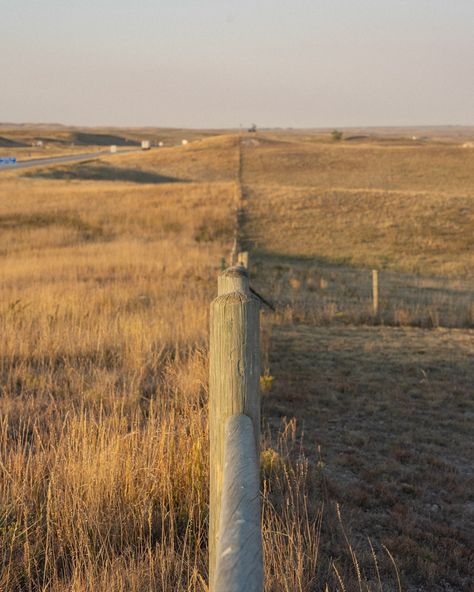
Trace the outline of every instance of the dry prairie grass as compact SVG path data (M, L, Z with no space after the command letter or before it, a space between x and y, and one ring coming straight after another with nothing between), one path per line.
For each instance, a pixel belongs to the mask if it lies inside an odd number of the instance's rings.
M226 224L234 193L227 187L191 186L176 188L108 184L52 182L11 177L3 181L0 190L1 257L1 395L0 533L2 553L1 590L103 590L111 588L125 590L202 590L206 576L207 457L206 367L207 313L217 266L227 237ZM219 236L199 240L202 227L225 228Z
M442 192L461 195L472 195L474 183L474 151L463 149L458 145L426 145L394 146L393 142L377 145L360 143L352 144L320 142L316 143L275 139L271 137L262 136L257 138L258 144L243 142L243 184L294 186L301 187L307 186L320 190L374 190L385 191Z
M92 160L75 165L49 166L41 168L41 164L24 174L28 177L37 178L77 180L98 180L149 183L192 182L224 182L235 181L239 162L239 137L235 135L221 135L212 138L196 139L185 146L179 146L156 148L146 152L137 151L126 154L117 153L112 157L106 156L98 160ZM1 175L15 175L14 171L7 171Z
M372 323L374 319L370 309L370 268L382 270L380 314L376 321L395 325L442 326L473 326L474 260L474 197L473 154L454 145L400 146L344 145L268 140L263 137L256 143L243 142L243 157L245 212L242 235L247 245L253 248L258 288L267 288L277 294L281 307L301 321L313 323L341 322Z
M223 135L194 141L185 146L157 149L146 154L136 153L121 155L114 159L114 163L117 167L134 168L140 171L151 173L157 173L189 181L202 182L216 182L235 181L239 165L239 136L233 135Z
M289 256L318 258L331 263L345 264L353 267L378 268L428 275L473 276L474 260L474 195L453 195L429 192L337 191L322 191L292 187L251 187L245 191L248 201L246 235L257 249ZM266 226L260 225L264 217Z
M282 164L287 154L266 154L263 168L258 155L245 152L241 170L237 136L224 136L182 147L114 157L113 166L100 162L40 169L28 176L3 172L0 187L0 329L1 341L0 506L1 590L22 591L205 591L207 587L207 312L220 259L229 249L235 213L235 183L241 171L246 181L246 223L270 221L266 233L254 225L269 251L260 259L262 279L278 273L271 251L283 226L251 198L270 191L259 182L276 182L287 168L295 189L304 193L306 180L316 178L313 171ZM379 530L366 529L374 536L375 558L370 543L360 541L360 522L351 519L353 511L359 518L369 484L379 484L377 476L360 476L359 502L353 505L343 496L312 445L323 443L323 455L331 456L331 432L326 445L311 433L307 445L300 441L294 420L282 417L307 413L311 423L315 408L304 408L314 394L319 361L310 353L317 350L312 326L301 340L305 350L293 353L298 364L289 375L294 343L298 343L301 328L296 323L289 331L291 339L285 341L286 311L266 331L275 335L266 346L269 391L263 456L263 523L266 583L268 592L324 590L399 590L391 557L379 544ZM295 231L276 254L276 266L289 263L296 271L282 271L292 291L307 292L306 266L315 253L298 254L296 263L284 253L290 239L301 240ZM351 386L350 368L361 359L345 353L338 360L327 360L327 382L340 362L342 393ZM404 561L419 542L409 526L401 575L411 584L414 567ZM332 507L334 499L343 499L353 533L347 533ZM324 392L323 403L334 414L345 404L336 391ZM463 569L467 562L460 544L452 547L452 558ZM372 380L372 368L361 367L360 385ZM384 540L397 548L404 542L391 531ZM276 199L286 199L287 184L274 188ZM340 414L346 422L359 421L359 416ZM324 416L309 426L316 435ZM390 409L390 391L387 387L384 409ZM373 387L383 385L382 376L377 375ZM469 367L458 383L464 388ZM281 204L274 200L277 215Z
M317 258L284 256L280 253L259 252L254 261L254 287L261 293L271 294L277 306L277 317L279 321L320 325L338 324L414 326L426 328L443 327L474 327L474 280L467 278L435 277L422 277L412 274L384 271L379 273L379 312L375 316L372 307L372 275L369 269L330 264Z
M54 591L207 591L208 446L207 429L207 341L209 304L215 292L216 274L222 255L229 251L235 203L235 183L143 184L103 181L37 179L8 173L0 183L0 385L0 589L11 592ZM304 502L312 489L305 459L290 447L291 435L286 432L268 438L265 445L280 461L264 479L264 538L267 590L304 590L328 577L318 572L317 553L320 518L318 504ZM297 496L298 505L286 505L288 496Z

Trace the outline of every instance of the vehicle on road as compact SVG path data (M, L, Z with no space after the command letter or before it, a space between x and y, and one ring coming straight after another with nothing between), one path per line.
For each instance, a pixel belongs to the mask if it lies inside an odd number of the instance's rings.
M12 165L16 164L16 157L0 157L0 166L5 165Z

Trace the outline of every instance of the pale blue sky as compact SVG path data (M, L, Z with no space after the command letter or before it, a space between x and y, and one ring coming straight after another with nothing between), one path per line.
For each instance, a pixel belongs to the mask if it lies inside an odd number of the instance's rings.
M333 126L474 124L474 0L254 0L195 0L139 0L0 0L0 121L55 122L81 124L235 127L255 122L261 126Z

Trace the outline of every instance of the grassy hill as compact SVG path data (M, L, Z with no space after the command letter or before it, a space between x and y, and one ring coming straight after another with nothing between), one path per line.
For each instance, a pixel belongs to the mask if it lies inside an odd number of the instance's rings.
M142 140L148 140L151 144L157 146L161 141L166 147L180 145L183 139L190 141L208 137L212 137L222 132L215 130L201 130L173 128L118 128L108 127L80 128L71 126L53 125L24 125L0 124L0 156L16 156L22 158L48 156L100 149L113 145L120 147L134 147L139 146ZM43 144L38 147L38 141Z

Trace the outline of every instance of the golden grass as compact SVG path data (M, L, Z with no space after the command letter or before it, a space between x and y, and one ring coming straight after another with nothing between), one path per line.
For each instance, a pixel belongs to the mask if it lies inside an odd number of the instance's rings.
M365 144L321 143L315 144L297 141L281 141L263 136L257 139L258 145L244 140L243 161L243 184L295 186L308 186L320 190L387 190L455 193L459 195L472 195L474 184L474 150L461 149L460 145L424 145L394 146L392 142L380 145Z
M207 590L208 448L207 425L207 353L208 313L222 256L228 252L233 231L235 183L138 184L134 183L49 180L6 174L0 185L0 365L1 385L0 408L0 589L11 591L90 591ZM318 514L305 507L275 506L289 495L301 495L307 479L304 458L290 459L285 436L267 443L283 461L265 481L264 542L268 590L292 590L296 580L305 591L316 576Z
M245 229L245 235L257 249L286 255L326 259L328 263L343 263L355 267L371 267L415 273L473 277L474 261L474 197L433 193L365 191L324 191L279 186L275 187L253 187L246 192L248 199L248 223Z
M252 248L257 289L278 294L279 308L293 319L311 323L344 322L368 323L379 322L398 325L439 326L472 326L474 322L474 198L473 153L451 143L440 145L345 144L303 141L261 136L258 140L243 140L243 169L245 212L242 235L247 247ZM370 271L374 268L380 270L380 315L374 319L371 309L371 286Z
M2 422L1 426L0 531L2 553L1 590L99 590L104 589L143 590L154 589L203 590L206 576L207 454L206 368L207 312L217 269L227 236L226 222L233 198L233 187L199 185L176 188L109 184L103 188L93 183L76 184L11 178L2 182L0 193L1 255L1 328ZM198 238L209 224L225 229L215 240Z
M135 153L118 156L113 162L116 167L132 168L141 171L166 175L187 181L212 182L235 181L239 163L239 137L235 135L221 135L215 137L195 141L185 146L156 149L145 154L141 153Z

